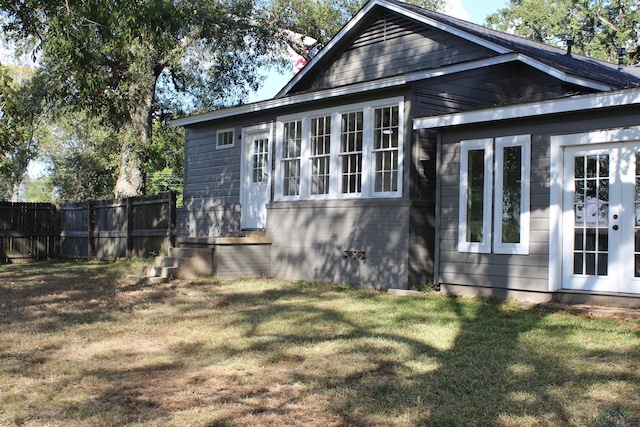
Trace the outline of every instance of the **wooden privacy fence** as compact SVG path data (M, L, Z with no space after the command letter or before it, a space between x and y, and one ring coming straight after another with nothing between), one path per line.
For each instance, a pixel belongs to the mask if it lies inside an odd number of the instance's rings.
M4 263L12 259L58 257L59 245L59 213L55 205L47 203L20 203L0 202L0 263Z
M119 199L57 204L0 203L0 238L2 242L0 253L0 262L7 262L15 258L66 258L85 259L98 258L107 259L141 257L147 257L168 252L168 248L175 245L176 199L174 192L166 192L156 196L143 196Z

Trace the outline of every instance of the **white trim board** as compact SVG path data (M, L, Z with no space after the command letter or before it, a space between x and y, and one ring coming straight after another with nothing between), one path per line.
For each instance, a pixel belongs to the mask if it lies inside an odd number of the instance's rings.
M523 118L541 115L546 115L628 105L640 105L640 88L627 89L617 90L612 92L582 95L538 102L464 112L431 117L415 118L413 122L413 130L430 129L505 120Z
M217 110L206 113L173 120L169 122L170 126L175 127L186 126L226 118L310 102L376 90L401 86L411 82L428 79L501 64L517 61L524 63L561 80L567 81L596 89L604 89L596 84L585 80L579 81L539 62L520 54L512 53L443 67L431 70L417 71L405 75L349 85L342 87L305 93L282 98L277 98L244 105ZM484 113L495 109L453 114L442 116L414 119L413 129L439 127L464 123L457 123L457 116ZM495 120L493 117L485 118L481 116L480 119L472 117L470 123ZM443 120L442 124L431 126L422 125L423 121L428 124L435 120ZM511 110L518 107L502 107L495 110ZM538 110L528 115L541 114ZM504 113L500 113L499 118L504 118ZM525 108L531 104L519 106Z

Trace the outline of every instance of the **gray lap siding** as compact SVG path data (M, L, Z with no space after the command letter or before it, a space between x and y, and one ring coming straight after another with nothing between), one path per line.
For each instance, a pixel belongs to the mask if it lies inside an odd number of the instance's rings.
M531 291L548 291L549 285L550 170L550 135L573 133L640 125L640 107L622 114L614 109L582 112L552 117L534 117L502 124L501 128L493 124L484 124L461 127L457 129L445 129L441 131L441 146L439 217L439 239L437 243L439 250L438 274L437 282L445 284L482 286ZM483 254L459 252L458 247L460 141L465 140L522 134L531 134L531 183L530 250L528 255Z
M548 136L540 135L532 135L531 194L531 204L530 219L531 223L529 255L520 255L468 253L458 251L458 242L460 174L460 140L488 137L487 132L474 132L464 135L443 135L442 144L441 191L439 252L439 283L517 289L532 291L546 291L548 287L549 188L549 177ZM500 135L525 134L529 132L524 129L520 129L515 132Z
M217 149L216 144L217 128L203 127L187 128L185 134L185 162L184 207L177 211L178 235L184 237L213 237L225 234L230 231L236 231L240 229L240 176L241 144L239 138L241 127L233 127L235 136L234 146L230 148Z
M272 203L268 208L267 231L272 240L272 272L274 276L294 280L310 280L366 286L376 288L409 288L409 221L411 202L402 199L386 200L350 200L283 202ZM364 253L365 259L360 259Z

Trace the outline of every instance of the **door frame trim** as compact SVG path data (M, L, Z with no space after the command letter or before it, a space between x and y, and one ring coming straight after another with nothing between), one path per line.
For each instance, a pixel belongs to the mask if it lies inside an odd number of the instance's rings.
M268 134L269 140L269 147L268 151L269 155L269 176L267 185L270 199L272 196L271 185L273 172L272 168L273 133L273 122L242 128L241 133L240 170L240 175L241 179L240 184L240 194L241 216L240 225L242 229L246 228L245 215L244 215L246 203L248 182L249 178L248 171L248 165L245 158L248 140L250 136L264 133Z
M563 268L562 227L564 187L564 152L566 147L573 147L583 145L608 144L640 141L640 126L624 128L550 136L550 194L549 227L549 291L553 292L562 289Z

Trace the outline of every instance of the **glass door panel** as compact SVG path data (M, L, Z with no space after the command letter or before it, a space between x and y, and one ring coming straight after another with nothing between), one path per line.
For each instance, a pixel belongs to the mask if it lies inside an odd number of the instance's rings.
M590 291L609 292L640 293L640 142L630 142L589 147L581 146L565 149L563 183L564 187L562 224L563 232L563 288Z
M574 200L573 207L575 219L574 228L574 240L573 273L580 275L591 275L606 276L608 272L608 230L609 196L609 154L597 154L595 155L580 155L574 157Z

